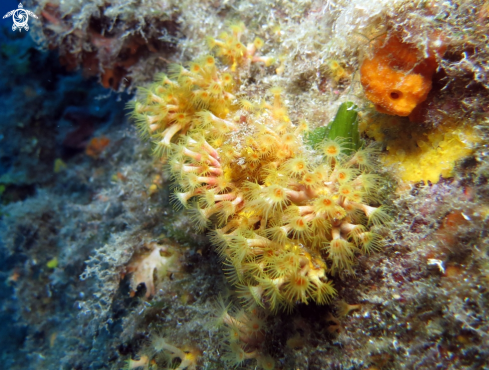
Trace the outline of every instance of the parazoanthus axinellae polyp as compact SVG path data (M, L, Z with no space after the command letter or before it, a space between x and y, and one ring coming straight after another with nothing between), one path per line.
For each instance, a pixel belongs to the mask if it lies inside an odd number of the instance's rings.
M207 56L189 64L188 68L174 67L171 79L165 76L143 93L134 104L135 115L142 132L153 139L156 153L168 155L167 162L178 188L172 197L177 203L189 208L195 225L202 230L212 228L211 239L225 265L225 272L248 307L260 305L275 311L282 308L289 309L297 302L315 301L320 304L328 303L336 293L326 273L352 272L356 254L370 252L380 248L380 238L369 226L383 224L388 218L383 209L369 206L379 200L376 190L380 178L373 173L376 150L371 148L362 149L349 156L345 155L345 143L340 140L325 140L314 149L304 145L303 135L309 129L304 121L294 124L290 121L278 87L269 90L270 102L254 99L237 99L238 83L252 62L263 62L269 59L254 55L263 42L258 39L246 48L238 41L243 29L235 26L231 35L221 35L220 40L209 40L210 45L217 49L217 54L230 68L218 68L213 56Z
M217 320L216 321L217 326L224 326L227 332L225 339L223 358L227 365L233 368L238 366L248 359L256 359L258 367L267 370L271 370L275 368L275 361L271 356L263 352L262 348L265 341L266 323L266 315L264 311L259 309L248 310L247 312L241 309L238 310L230 305L225 305L221 298L218 302Z
M217 68L215 57L209 54L190 63L185 67L178 65L171 65L169 77L165 74L159 75L156 82L146 89L139 89L139 99L129 104L133 110L132 115L143 137L149 137L154 141L156 153L162 155L170 152L172 139L178 134L185 135L188 131L199 127L204 128L212 126L212 133L219 138L221 132L226 132L230 123L232 129L236 125L223 119L229 113L233 102L236 98L233 94L236 90L235 82L236 76L235 70L239 67L246 68L251 62L269 64L273 62L273 58L255 55L259 48L263 46L263 40L256 38L254 42L245 47L240 40L244 27L241 23L231 26L232 34L222 33L219 39L208 38L211 49L216 49L216 54L232 66L230 73L221 71Z

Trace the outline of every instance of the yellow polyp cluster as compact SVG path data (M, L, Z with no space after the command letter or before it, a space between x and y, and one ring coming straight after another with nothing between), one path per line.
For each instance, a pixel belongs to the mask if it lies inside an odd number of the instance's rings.
M232 93L234 83L233 76L228 73L222 73L216 68L214 56L208 55L195 62L189 63L188 67L178 66L171 66L171 79L166 75L160 75L158 81L146 89L140 89L138 93L138 100L131 105L134 109L132 115L135 120L142 135L151 137L155 144L155 153L168 153L173 137L178 134L184 134L190 130L211 125L218 121L219 125L225 123L219 119L228 115L231 103L235 98ZM195 120L196 113L200 113L201 119Z
M368 229L368 224L381 224L388 218L381 208L371 207L367 204L378 199L374 190L378 181L376 175L369 173L375 163L371 160L376 151L371 148L359 151L350 157L343 155L344 149L341 141L324 141L312 156L302 143L303 126L296 126L291 123L279 95L274 92L273 102L265 107L251 111L241 109L225 118L233 122L239 117L236 129L228 131L221 147L212 147L208 142L213 136L204 130L190 131L184 144L180 144L171 157L172 171L180 186L173 198L191 209L193 223L202 229L213 227L211 239L224 263L227 277L235 286L245 306L251 308L256 305L266 306L272 310L289 309L297 302L307 303L310 299L320 304L328 303L335 294L335 290L326 275L326 270L333 274L343 271L352 272L356 253L368 253L380 247L380 237Z
M294 125L290 120L278 87L270 88L267 99L243 99L236 101L228 97L236 94L238 86L230 84L210 100L198 103L194 96L195 91L207 90L213 81L222 81L223 75L215 64L205 67L199 59L203 72L192 72L186 69L177 69L176 81L163 79L152 87L145 102L134 104L145 112L148 106L153 117L159 115L158 106L166 115L155 130L143 128L153 137L160 136L168 149L168 164L177 188L172 198L176 203L189 208L193 223L202 230L211 229L211 240L224 264L225 273L248 309L260 306L273 310L292 309L296 302L326 304L337 294L326 274L352 273L357 254L369 253L380 248L380 238L373 227L384 223L389 219L383 208L369 205L378 202L379 177L373 173L377 151L374 147L362 149L351 155L346 155L345 141L339 140L324 140L315 148L305 147L303 136L309 126L304 121ZM225 53L227 45L240 37L239 27L230 35L211 42L225 63L240 66L242 61ZM181 87L182 79L192 78L191 89ZM152 98L152 93L161 91L163 103ZM185 118L180 121L166 117L185 113ZM178 132L181 139L170 146L170 139ZM230 72L236 82L240 70ZM166 98L170 91L173 101Z
M226 306L221 299L218 303L217 325L225 327L226 334L225 338L223 358L230 369L240 365L246 360L253 359L257 361L258 368L266 370L271 370L275 368L275 363L274 359L263 351L263 345L265 341L266 323L266 315L263 310L254 309L247 312L241 309L234 308L229 305Z
M341 81L341 80L349 77L349 74L345 68L339 61L332 59L331 60L327 60L325 64L321 66L321 71L324 72L331 77L334 82L337 83Z
M264 45L264 41L261 38L257 38L251 43L246 46L241 42L241 38L245 29L244 23L231 24L231 33L224 32L220 34L218 38L207 37L208 44L211 50L215 50L217 56L226 64L231 66L232 71L235 71L238 66L243 66L250 62L261 62L268 66L272 65L275 62L275 58L256 55L256 52Z

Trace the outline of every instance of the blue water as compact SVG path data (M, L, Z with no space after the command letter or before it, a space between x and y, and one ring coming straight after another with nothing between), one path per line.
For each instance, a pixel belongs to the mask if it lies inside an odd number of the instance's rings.
M3 18L4 15L10 11L17 8L18 6L19 1L13 0L2 0L0 3L0 14L2 18ZM8 21L7 19L2 19L1 18L1 23Z

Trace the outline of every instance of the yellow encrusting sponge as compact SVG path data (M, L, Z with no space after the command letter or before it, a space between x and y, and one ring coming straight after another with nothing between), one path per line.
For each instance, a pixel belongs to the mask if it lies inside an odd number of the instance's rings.
M435 127L416 126L389 118L371 120L366 118L362 126L366 133L377 140L385 142L386 151L380 158L381 162L392 169L401 180L412 182L420 181L437 183L441 177L446 178L453 176L453 172L456 162L468 156L473 152L473 148L480 140L476 127L469 124L464 124L454 119L447 119Z

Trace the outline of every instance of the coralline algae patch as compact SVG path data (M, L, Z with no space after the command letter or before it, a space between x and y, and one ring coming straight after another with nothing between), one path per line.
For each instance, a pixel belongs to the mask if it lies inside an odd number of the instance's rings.
M453 176L453 170L457 161L469 155L473 152L472 146L480 141L477 131L473 126L461 124L455 120L447 120L438 126L433 128L411 123L405 119L388 116L384 116L373 119L367 117L361 122L360 129L377 141L385 143L386 152L381 158L383 164L395 170L396 174L401 180L413 182L421 181L435 183L439 181L441 175L444 179Z

